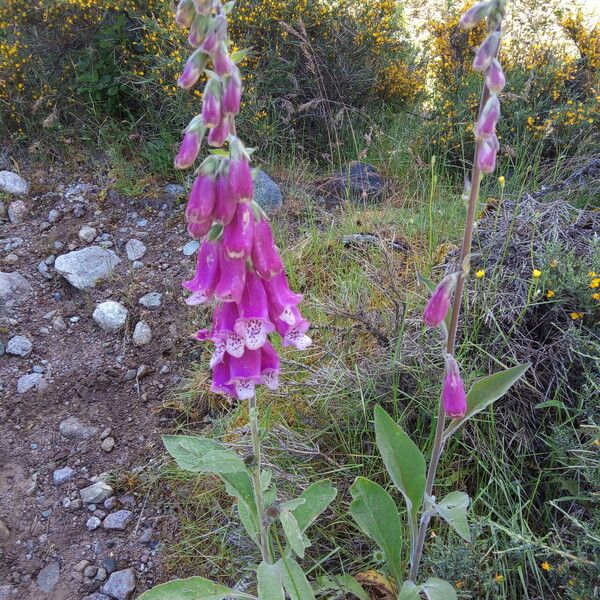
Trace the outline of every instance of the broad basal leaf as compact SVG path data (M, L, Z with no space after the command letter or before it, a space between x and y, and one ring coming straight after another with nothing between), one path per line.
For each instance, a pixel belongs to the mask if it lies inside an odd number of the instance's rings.
M285 590L289 596L291 600L315 600L314 593L303 571L296 561L288 557L279 560L276 564L279 574Z
M467 518L467 511L470 500L468 495L463 492L458 491L450 493L441 500L436 506L437 513L467 542L471 542L471 535Z
M411 518L411 533L416 533L417 514L422 504L426 481L425 460L420 450L403 430L382 407L375 406L375 428L377 445L387 470L393 482L403 495Z
M257 576L259 600L285 600L285 594L279 571L279 567L276 565L272 565L262 562L257 569Z
M360 600L371 600L361 585L355 578L349 575L338 575L334 576L322 576L316 579L318 587L317 592L320 594L327 591L342 592L346 594L350 593L351 594Z
M402 581L401 553L402 549L402 528L396 504L388 493L378 484L362 477L358 477L353 484L350 489L353 500L350 505L349 512L362 530L377 544L384 554L389 569L397 581Z
M301 531L304 532L330 504L337 495L337 491L333 486L330 480L322 480L312 484L300 495L299 499L304 499L304 503L293 509L290 509L296 520Z
M411 581L405 581L402 586L397 600L420 600L420 587L415 584Z
M424 592L428 600L457 600L457 595L453 586L449 583L443 580L435 578L429 578L421 587L421 591Z
M206 438L191 436L166 435L162 438L166 448L181 468L194 472L202 472L218 474L246 472L247 468L244 463L235 452L213 441Z
M464 417L453 420L445 431L444 436L447 437L453 433L467 420L482 411L495 401L505 395L512 386L523 376L530 366L530 364L522 364L493 374L479 379L473 384L467 395L467 411Z
M202 577L192 577L188 579L180 579L156 586L152 589L139 596L139 600L223 600L226 598L236 598L256 600L255 596L241 592L236 591L213 582Z

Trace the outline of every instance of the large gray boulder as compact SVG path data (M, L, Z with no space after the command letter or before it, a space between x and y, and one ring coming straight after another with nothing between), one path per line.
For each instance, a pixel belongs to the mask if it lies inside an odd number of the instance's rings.
M282 205L282 193L279 186L268 174L261 170L258 170L254 179L254 199L263 210L268 213L278 208Z
M17 195L26 195L29 191L29 183L23 178L15 173L8 171L0 171L0 191L10 194Z
M98 281L107 277L111 274L113 270L121 261L114 251L97 246L90 246L85 248L67 253L58 257L55 262L54 266L57 272L68 280L76 288L82 290L90 289L94 287Z

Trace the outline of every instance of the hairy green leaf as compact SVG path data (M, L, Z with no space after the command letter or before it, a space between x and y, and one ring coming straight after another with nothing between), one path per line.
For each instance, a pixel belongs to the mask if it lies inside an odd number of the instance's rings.
M226 598L236 598L257 600L255 596L241 592L236 591L213 582L202 577L192 577L187 579L180 579L156 586L155 587L139 596L139 600L223 600Z
M304 558L305 544L305 538L304 538L296 520L292 513L288 510L282 510L279 517L282 525L287 542L291 548L300 558Z
M412 581L408 580L403 583L397 600L420 600L420 587L415 584Z
M289 596L291 600L315 600L314 593L302 569L294 559L287 557L279 560L276 564L282 582L285 590Z
M337 491L333 486L330 480L321 480L310 485L298 498L306 501L292 510L294 516L301 531L304 532L330 504L337 495Z
M278 566L269 564L262 562L257 569L257 576L259 600L285 600L285 594L281 580Z
M389 494L377 483L362 477L358 477L353 484L350 489L353 500L350 504L349 511L353 518L364 532L375 541L384 554L389 569L398 582L402 580L401 554L402 548L402 528L396 504Z
M530 364L522 364L490 375L479 379L473 384L467 395L467 413L461 418L453 420L447 428L444 434L446 438L451 435L461 427L466 421L486 408L507 393L510 388L523 376L530 366Z
M467 542L471 542L471 534L468 523L467 516L467 511L470 501L469 497L465 492L456 491L450 493L441 500L435 507L438 514L441 517Z
M422 593L423 591L429 600L457 600L457 595L453 586L449 583L443 580L435 578L429 578L421 587Z
M334 576L321 576L317 578L318 594L328 591L341 592L345 594L349 593L351 594L360 600L370 600L369 596L364 590L361 584L353 577L349 575L338 575Z
M190 436L166 435L162 437L165 446L181 468L193 472L201 472L219 474L247 472L247 468L243 462L236 453L213 441L206 438Z
M386 468L392 480L404 497L410 517L409 522L411 531L412 543L415 542L418 512L422 504L426 481L425 460L420 450L403 430L381 406L375 406L375 422L376 442Z

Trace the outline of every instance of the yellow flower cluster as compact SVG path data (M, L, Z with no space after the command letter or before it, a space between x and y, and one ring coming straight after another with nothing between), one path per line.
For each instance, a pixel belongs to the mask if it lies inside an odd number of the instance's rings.
M581 9L574 12L568 13L561 19L560 24L565 32L576 46L581 56L587 63L590 68L594 70L600 69L600 22L597 22L590 30L586 27L583 13Z

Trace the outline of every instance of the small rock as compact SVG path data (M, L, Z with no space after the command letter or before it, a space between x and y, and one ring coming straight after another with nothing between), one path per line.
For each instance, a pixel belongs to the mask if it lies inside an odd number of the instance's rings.
M54 265L57 272L64 277L75 287L82 290L93 288L99 280L108 277L116 266L121 262L115 252L111 250L104 249L98 246L89 246L57 257Z
M8 585L0 585L0 600L12 600L14 597L16 600L16 593L17 591L15 587L7 584Z
M4 244L3 249L6 252L11 252L22 246L24 242L24 238L14 237L3 239L1 243Z
M112 487L104 482L100 481L80 490L80 496L82 501L87 504L94 504L102 502L114 494Z
M119 510L119 511L109 514L104 520L102 524L103 528L111 530L124 530L133 517L133 513L128 510Z
M89 439L96 436L98 433L98 428L85 424L76 417L74 416L70 416L63 420L59 425L59 432L64 437L76 441L81 441Z
M198 240L192 240L187 243L183 247L182 251L185 256L190 256L192 255L198 250L200 243Z
M108 574L105 568L103 567L99 567L96 576L96 580L103 581L107 579Z
M49 280L52 279L53 275L52 274L49 270L48 266L45 261L43 261L38 264L37 270L45 279Z
M57 209L51 209L48 214L47 221L51 223L56 223L61 220L62 216L62 212Z
M100 527L102 522L101 519L96 516L92 516L87 520L86 525L86 529L89 531L93 531L99 528Z
M0 316L12 316L12 311L26 300L32 292L31 286L23 276L16 272L8 273L0 272Z
M130 261L136 261L142 258L146 252L147 248L140 240L136 239L131 239L126 243L125 248L127 256Z
M136 346L142 346L147 344L151 342L152 338L152 331L149 325L143 321L139 321L136 325L132 336L133 342Z
M173 196L179 196L184 194L185 193L185 189L182 185L173 183L168 183L170 184L165 185L164 190L166 194Z
M18 335L10 339L6 347L6 352L9 354L22 357L27 357L31 352L33 348L32 342L24 336Z
M72 468L68 467L64 467L53 472L53 482L55 486L61 486L68 482L72 480L75 474L75 472Z
M137 260L132 263L132 268L135 270L139 270L143 268L144 267L144 263L141 261L137 261Z
M112 431L110 427L106 427L100 434L100 439L103 440L108 437L110 436L111 432Z
M60 564L57 562L52 562L45 566L39 573L36 578L36 582L39 589L46 593L50 593L58 583L60 575Z
M155 310L161 307L162 299L162 294L158 292L151 292L146 294L139 299L139 304L150 310Z
M0 543L4 543L8 541L9 540L11 536L10 531L5 523L0 518Z
M115 332L122 328L126 322L128 314L128 309L119 302L111 301L107 301L102 303L98 304L92 316L95 322L103 329L110 332Z
M107 437L102 441L101 446L102 450L106 452L110 452L114 449L115 445L115 441L113 437Z
M30 373L32 374L27 374L20 377L17 382L17 393L22 394L27 392L33 389L39 390L43 380L43 375L38 373Z
M116 507L117 503L117 499L116 496L111 496L111 497L105 500L103 505L105 509L110 510L111 510Z
M110 600L110 597L98 592L86 596L81 599L83 600Z
M27 206L23 200L17 200L9 204L8 211L8 215L10 222L16 224L20 224L24 222L27 216L28 212Z
M267 212L273 211L282 205L282 193L278 184L266 173L259 169L254 180L254 199L261 208Z
M386 181L372 165L360 162L351 162L340 171L331 177L323 188L328 196L328 203L344 202L347 198L360 205L367 205L377 203L383 198L386 188Z
M29 182L14 172L6 171L0 171L0 191L10 194L17 195L26 195L29 191Z
M129 369L126 373L124 377L124 380L127 381L131 381L135 379L136 377L137 371L134 369Z
M83 572L85 577L93 578L97 575L98 567L93 565L90 565L85 568L84 572Z
M115 572L111 574L106 584L102 587L101 591L106 594L117 600L128 600L135 589L136 583L136 577L133 568L129 568L124 570Z
M101 567L105 569L108 574L110 574L117 570L117 561L112 557L107 557L101 561Z
M90 565L90 561L84 559L80 561L74 566L74 571L77 572L83 572L88 565Z
M96 239L98 233L96 229L85 224L79 231L78 236L82 242L91 243Z
M4 257L3 261L8 264L15 264L19 259L18 255L11 253Z
M151 528L147 529L139 536L138 541L143 544L149 543L151 539L153 534L153 530L154 529Z
M54 331L58 332L62 332L67 330L67 326L62 316L58 315L52 320L51 324Z

